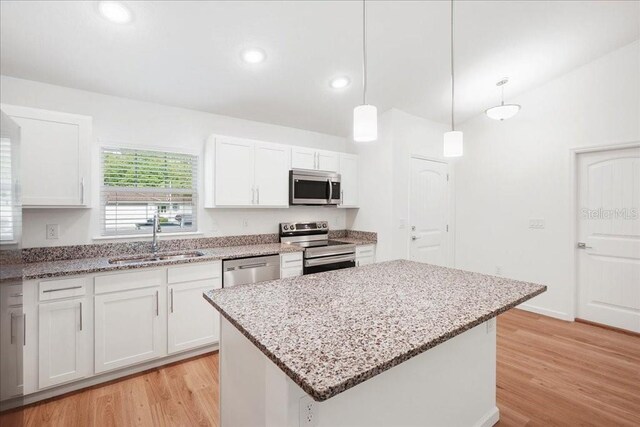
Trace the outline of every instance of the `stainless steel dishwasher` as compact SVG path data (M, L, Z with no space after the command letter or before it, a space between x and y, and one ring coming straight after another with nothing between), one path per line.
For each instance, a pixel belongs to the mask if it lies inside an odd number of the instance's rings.
M223 260L223 287L229 287L242 284L256 283L263 281L278 279L280 278L280 255L271 255L269 256L264 256L227 260Z

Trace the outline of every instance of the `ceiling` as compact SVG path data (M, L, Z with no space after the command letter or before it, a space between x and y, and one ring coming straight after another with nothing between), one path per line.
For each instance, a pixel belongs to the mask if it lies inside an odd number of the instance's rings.
M344 136L350 136L352 108L362 101L361 83L362 63L361 41L362 3L349 1L169 2L124 2L135 15L130 24L114 24L99 16L96 2L39 2L1 1L1 74L103 93ZM511 77L506 89L507 98L536 86L640 38L640 1L457 1L456 6L456 122L464 121L499 101L495 83L504 76ZM449 36L449 2L427 1L368 1L368 100L383 111L393 107L436 121L450 121ZM245 64L239 56L242 48L259 46L269 55L266 62L256 65ZM339 91L329 88L329 79L344 73L352 79L351 87Z

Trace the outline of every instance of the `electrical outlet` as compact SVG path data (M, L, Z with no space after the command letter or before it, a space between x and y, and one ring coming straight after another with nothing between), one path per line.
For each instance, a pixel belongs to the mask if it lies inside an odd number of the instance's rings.
M57 224L47 224L46 227L46 239L58 239L59 237L59 225Z
M242 219L242 226L243 228L247 228L249 227L249 223L248 219Z
M502 275L502 267L500 266L496 266L495 269L495 274L498 276Z
M316 403L310 396L305 396L300 399L299 406L299 427L312 427L317 426Z

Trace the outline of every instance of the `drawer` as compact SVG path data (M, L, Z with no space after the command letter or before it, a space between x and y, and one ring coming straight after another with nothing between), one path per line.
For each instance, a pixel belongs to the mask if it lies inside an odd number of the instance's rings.
M213 263L197 263L172 267L168 267L167 280L169 284L188 282L210 279L221 278L221 261L217 261Z
M94 293L99 294L156 286L163 284L165 269L154 269L150 270L142 270L131 272L105 275L95 276L95 284Z
M87 277L63 279L59 280L43 281L39 282L39 301L47 301L78 296L82 296L86 294L87 282Z
M356 249L356 256L359 257L369 257L374 255L375 251L375 245L365 245L363 246L357 246Z
M22 285L6 285L0 289L2 290L2 297L1 299L3 303L2 309L20 307L23 303L23 289Z
M281 269L293 268L297 268L302 267L302 252L297 252L293 253L289 253L281 254Z

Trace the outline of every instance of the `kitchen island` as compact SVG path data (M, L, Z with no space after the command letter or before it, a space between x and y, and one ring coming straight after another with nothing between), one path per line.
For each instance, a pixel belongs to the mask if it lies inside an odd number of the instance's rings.
M495 399L496 340L495 316L545 291L546 286L431 265L399 260L361 267L206 292L205 297L221 314L220 387L221 425L226 426L485 426L492 425L499 419Z

